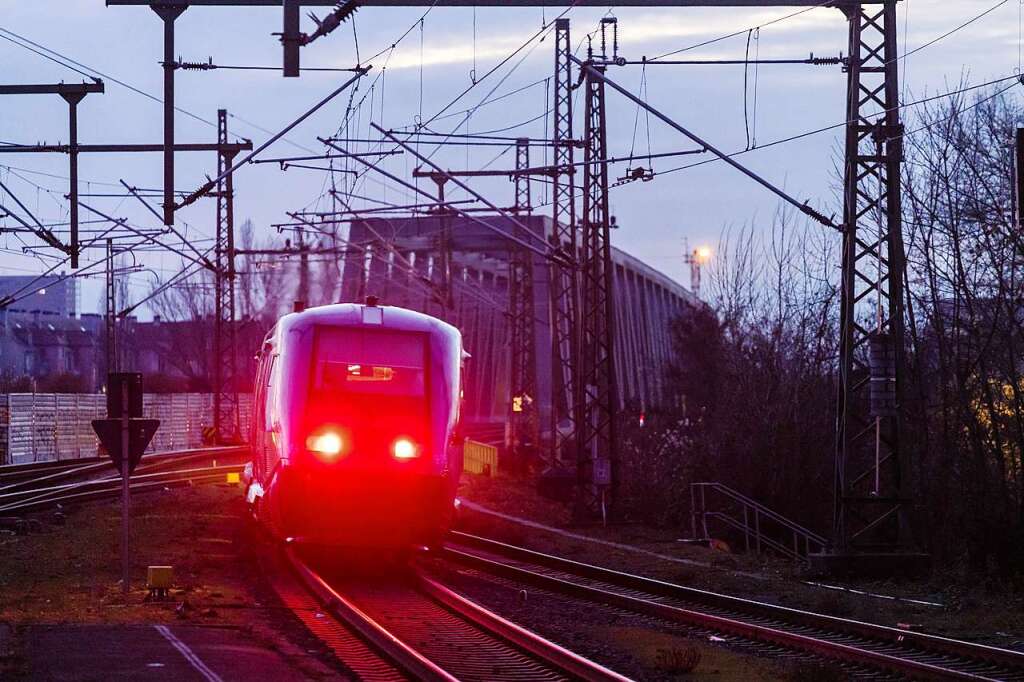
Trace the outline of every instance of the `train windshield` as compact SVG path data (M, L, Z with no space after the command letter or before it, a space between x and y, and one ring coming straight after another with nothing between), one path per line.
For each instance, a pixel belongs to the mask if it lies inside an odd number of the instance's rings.
M359 329L324 327L317 330L315 342L313 388L314 394L361 394L369 396L423 397L426 391L426 336L420 333L385 330L366 331Z
M323 326L315 329L309 398L303 417L310 435L325 430L334 432L351 452L386 453L398 439L407 439L423 448L428 441L429 402L428 397L428 337L425 333L380 329L373 330Z

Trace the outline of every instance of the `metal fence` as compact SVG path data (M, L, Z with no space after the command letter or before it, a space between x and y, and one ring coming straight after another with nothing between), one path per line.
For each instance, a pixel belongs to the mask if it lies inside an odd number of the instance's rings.
M497 474L498 468L498 447L470 440L465 440L463 454L463 467L465 472L493 476Z
M0 394L0 464L14 464L93 457L97 455L99 444L91 426L91 420L106 417L106 396L102 394L13 394ZM204 429L212 427L213 395L205 393L186 393L182 394L145 394L143 404L143 417L161 419L161 425L147 451L156 452L197 447L204 443ZM241 429L243 434L247 433L251 412L251 394L239 395Z

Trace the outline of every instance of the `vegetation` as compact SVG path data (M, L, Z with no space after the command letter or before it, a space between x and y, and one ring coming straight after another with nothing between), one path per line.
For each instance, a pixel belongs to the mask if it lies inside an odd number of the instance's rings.
M904 174L904 231L908 262L904 443L910 450L917 501L915 521L917 541L937 558L936 564L961 575L987 575L992 583L1003 584L1024 574L1024 273L1021 269L1023 241L1014 211L1012 139L1023 113L1016 103L996 91L969 101L959 98L919 113L918 130L906 138ZM661 415L648 415L647 428L627 428L623 496L632 514L649 517L658 506L662 522L688 522L688 482L712 479L732 486L808 526L824 532L831 517L838 332L838 239L815 226L796 226L790 215L779 213L768 230L751 226L725 232L710 274L710 307L678 321L673 330L676 352L671 375L684 407ZM640 459L639 452L659 452L659 457Z

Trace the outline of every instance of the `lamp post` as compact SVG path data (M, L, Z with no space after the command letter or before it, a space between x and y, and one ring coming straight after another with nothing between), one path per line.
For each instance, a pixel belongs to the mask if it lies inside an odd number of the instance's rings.
M710 249L706 247L699 247L690 252L684 254L684 262L690 266L691 282L691 290L695 297L700 298L701 278L701 271L702 265L710 261L712 253Z

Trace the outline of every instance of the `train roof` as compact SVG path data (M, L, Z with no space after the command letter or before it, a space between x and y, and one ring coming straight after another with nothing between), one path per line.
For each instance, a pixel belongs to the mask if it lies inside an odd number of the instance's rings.
M315 325L327 325L353 327L380 328L408 331L425 332L449 337L460 338L461 334L457 328L437 318L415 311L394 306L347 303L340 303L309 308L303 311L284 315L267 334L266 341L278 338L280 334L294 330L305 329Z

